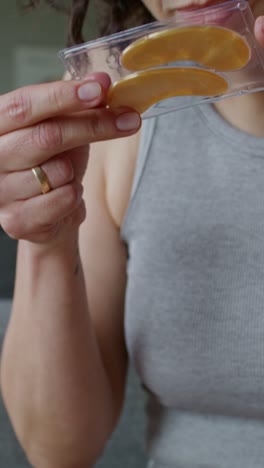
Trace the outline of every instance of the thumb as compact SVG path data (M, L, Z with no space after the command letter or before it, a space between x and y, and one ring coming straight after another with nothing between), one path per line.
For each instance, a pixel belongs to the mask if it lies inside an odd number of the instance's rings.
M264 16L261 16L256 19L254 30L256 39L263 48L264 46Z

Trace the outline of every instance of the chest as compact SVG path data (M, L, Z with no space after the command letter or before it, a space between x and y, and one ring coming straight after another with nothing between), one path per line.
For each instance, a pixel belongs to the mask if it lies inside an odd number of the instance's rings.
M222 412L228 410L240 414L250 414L261 410L264 399L264 179L264 160L247 154L238 154L223 145L217 146L210 139L203 143L193 134L191 140L186 133L175 145L168 141L162 151L159 141L154 142L126 221L125 232L129 250L127 295L126 300L126 332L128 348L144 383L164 404L182 408ZM259 403L256 411L256 398Z

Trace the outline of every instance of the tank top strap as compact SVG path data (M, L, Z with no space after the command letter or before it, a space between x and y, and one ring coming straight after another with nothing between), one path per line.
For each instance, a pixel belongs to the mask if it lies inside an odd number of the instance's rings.
M157 118L153 118L143 121L141 130L139 147L138 152L136 166L132 186L132 188L127 210L121 227L121 238L124 239L126 238L126 234L125 234L128 222L131 212L133 208L135 199L140 185L150 152L153 137L157 122Z
M131 198L130 202L134 197L137 191L148 157L150 150L153 135L155 130L157 118L151 118L143 121L141 131L140 141L137 161L135 173L133 183L132 185Z

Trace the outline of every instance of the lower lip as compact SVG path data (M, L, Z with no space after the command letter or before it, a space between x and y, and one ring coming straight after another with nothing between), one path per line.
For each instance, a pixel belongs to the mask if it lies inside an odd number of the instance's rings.
M197 5L193 4L186 7L184 7L176 9L176 11L181 12L195 11L215 6L221 5L221 3L225 3L225 0L212 0L214 1L209 1L206 3L202 5Z
M191 22L193 24L223 24L230 16L233 12L224 8L222 10L220 5L226 2L217 0L209 3L209 2L205 5L193 5L175 10L175 14L180 18L187 22Z

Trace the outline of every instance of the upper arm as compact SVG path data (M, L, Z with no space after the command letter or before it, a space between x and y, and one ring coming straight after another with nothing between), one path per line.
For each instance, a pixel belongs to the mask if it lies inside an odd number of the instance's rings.
M123 402L126 378L127 356L124 337L124 306L126 282L126 267L127 255L126 248L120 237L119 229L114 221L109 209L106 192L105 163L106 159L104 154L107 149L107 142L91 145L88 167L84 180L84 196L87 214L80 233L80 250L86 285L89 310L96 335L101 355L116 402L116 414L118 418Z

